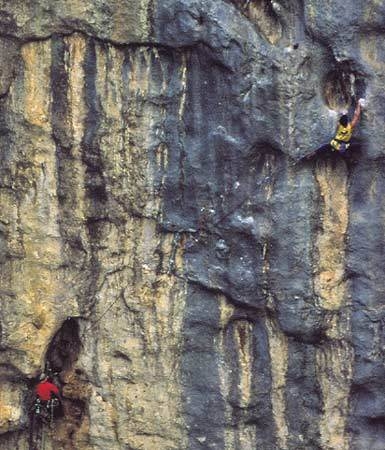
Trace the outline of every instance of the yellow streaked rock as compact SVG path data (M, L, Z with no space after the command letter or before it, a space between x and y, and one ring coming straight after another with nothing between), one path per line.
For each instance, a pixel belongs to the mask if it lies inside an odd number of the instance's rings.
M22 47L21 52L24 64L24 91L25 95L24 102L24 113L26 118L31 124L42 127L46 130L50 130L50 108L51 92L49 88L50 84L51 54L51 40L33 42L26 44Z

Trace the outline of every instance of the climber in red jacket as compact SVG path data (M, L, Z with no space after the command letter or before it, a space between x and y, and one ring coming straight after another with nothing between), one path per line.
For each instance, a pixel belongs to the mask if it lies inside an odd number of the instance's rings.
M61 399L59 389L56 385L52 383L47 375L43 374L41 374L39 384L36 386L35 391L37 398L38 398L43 402L47 402L53 398L57 397L60 401Z
M30 421L29 444L29 448L35 450L40 449L42 445L43 435L43 426L46 424L52 427L54 419L62 414L62 406L61 397L58 386L53 383L46 374L42 373L39 378L39 382L35 388L35 399L33 404L30 409Z

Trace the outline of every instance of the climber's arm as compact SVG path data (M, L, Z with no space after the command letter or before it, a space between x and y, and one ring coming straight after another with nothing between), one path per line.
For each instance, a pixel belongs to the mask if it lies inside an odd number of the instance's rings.
M357 103L354 114L351 124L352 128L356 128L354 127L357 125L360 118L362 107L364 103L364 99L360 99Z

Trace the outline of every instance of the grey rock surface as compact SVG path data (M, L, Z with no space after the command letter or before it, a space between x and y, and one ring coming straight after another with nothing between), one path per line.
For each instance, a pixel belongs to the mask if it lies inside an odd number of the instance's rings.
M28 449L28 397L39 371L48 367L56 374L64 396L64 417L56 422L55 433L47 432L46 449L142 449L381 450L385 449L384 282L384 189L384 6L379 1L223 0L167 0L25 1L0 2L0 386L0 449ZM326 152L307 160L301 159L332 138L339 115L345 109L351 115L358 97L366 97L368 103L354 137L354 146L346 156Z

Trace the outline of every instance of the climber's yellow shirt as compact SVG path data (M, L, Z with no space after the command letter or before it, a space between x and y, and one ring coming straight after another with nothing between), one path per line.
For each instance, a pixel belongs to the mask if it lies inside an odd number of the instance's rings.
M349 142L351 138L353 131L353 129L350 123L345 127L339 123L339 126L338 126L335 138L338 141Z
M350 140L352 136L353 130L353 128L350 123L345 127L340 124L338 126L335 137L330 143L333 148L337 150L339 150L341 143L342 142L349 143Z

